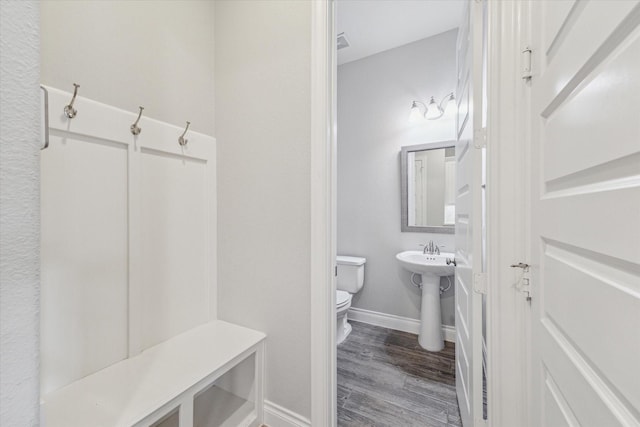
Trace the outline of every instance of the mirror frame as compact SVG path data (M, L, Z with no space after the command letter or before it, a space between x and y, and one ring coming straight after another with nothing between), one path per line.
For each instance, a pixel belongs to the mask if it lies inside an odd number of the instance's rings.
M408 173L407 160L409 152L449 148L455 148L456 140L445 141L407 146L401 147L400 157L401 163L401 232L419 232L430 233L455 234L455 225L437 226L410 226L408 223Z

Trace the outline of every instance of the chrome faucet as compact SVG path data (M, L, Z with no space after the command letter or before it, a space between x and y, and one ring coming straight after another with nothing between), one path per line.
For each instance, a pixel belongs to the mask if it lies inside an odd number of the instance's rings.
M431 240L429 243L424 245L423 254L428 254L432 255L435 254L440 255L440 250L438 246Z

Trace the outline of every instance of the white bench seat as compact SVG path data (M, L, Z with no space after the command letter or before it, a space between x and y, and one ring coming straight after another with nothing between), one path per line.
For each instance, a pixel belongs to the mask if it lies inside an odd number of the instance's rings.
M110 366L45 396L42 403L44 427L125 427L150 425L180 406L180 427L193 425L193 402L195 395L210 385L218 378L253 353L257 354L256 370L261 371L264 334L247 328L221 321L214 321L195 328L148 349L140 354ZM255 372L256 382L256 406L261 417L262 372Z

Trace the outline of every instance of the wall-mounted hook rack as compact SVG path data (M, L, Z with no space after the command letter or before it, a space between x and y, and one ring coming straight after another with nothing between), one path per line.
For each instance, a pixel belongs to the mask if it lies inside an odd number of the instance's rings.
M67 117L71 119L75 117L77 115L77 111L73 106L74 103L77 95L78 89L81 86L73 82L74 89L73 96L70 102L67 106L64 107L64 113Z
M139 106L139 113L137 118L135 122L130 126L130 130L133 135L136 136L140 134L141 133L141 129L142 128L138 127L138 123L142 115L144 108L145 107Z
M186 127L183 133L178 139L178 141L181 146L185 146L188 142L188 140L184 138L190 125L190 123L188 120L186 123Z

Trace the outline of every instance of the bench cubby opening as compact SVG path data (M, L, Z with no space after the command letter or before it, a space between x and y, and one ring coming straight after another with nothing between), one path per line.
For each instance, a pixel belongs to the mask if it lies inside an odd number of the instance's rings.
M256 393L256 380L255 375L256 355L252 354L218 379L212 384L200 392L196 394L194 401L194 427L233 427L243 425L251 425L252 421L256 419L256 407L255 403Z
M151 427L179 427L179 419L180 413L179 408L177 408L162 418L158 421L152 424Z

